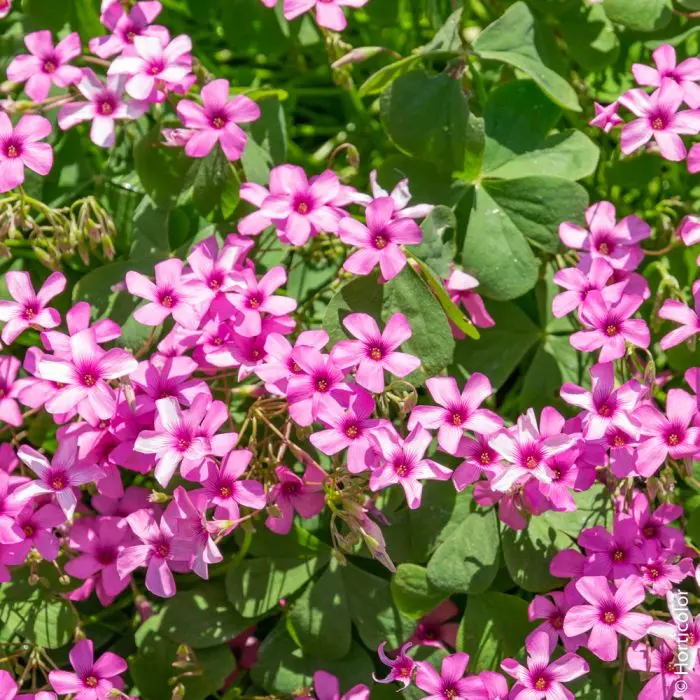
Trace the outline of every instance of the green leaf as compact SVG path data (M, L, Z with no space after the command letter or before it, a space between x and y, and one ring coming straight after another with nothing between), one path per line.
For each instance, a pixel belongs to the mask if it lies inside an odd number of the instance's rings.
M227 596L222 582L211 581L194 589L178 592L175 597L167 601L164 610L161 629L175 643L184 643L197 649L212 647L228 641L242 632L250 625L250 621L243 618L233 607Z
M366 572L349 563L342 571L351 616L363 643L369 648L374 650L385 640L390 648L397 648L414 632L415 622L399 611L393 600L388 581Z
M82 40L85 42L94 37L99 36L105 31L100 21L100 10L98 0L74 0L74 10L77 21L77 28Z
M603 8L610 21L621 24L630 29L642 32L649 32L658 30L666 26L672 20L671 4L669 0L604 0Z
M596 71L601 70L615 61L619 53L620 45L612 23L607 17L601 5L594 5L589 7L577 6L560 16L560 25L562 34L567 44L571 56L585 69L589 71Z
M260 118L251 124L251 135L257 144L269 153L274 163L278 164L287 161L287 131L284 111L280 99L273 98L271 99L264 99L259 102L261 113Z
M500 559L497 518L493 509L472 512L462 521L458 527L437 549L428 563L427 572L429 581L438 588L453 593L462 593L477 594L485 592L493 581L498 571Z
M349 652L351 644L351 621L347 595L342 574L335 559L331 559L329 567L323 572L318 580L310 583L294 604L287 618L303 650L320 658L333 659L341 659Z
M564 78L547 65L543 56L542 33L546 29L537 26L531 11L524 2L518 2L513 5L498 19L487 27L478 37L474 43L474 50L482 59L501 61L521 70L534 79L550 98L563 107L575 111L582 111L574 90Z
M433 162L441 172L449 173L463 170L467 149L467 132L469 125L469 110L467 101L459 82L446 73L432 76L422 71L413 71L399 78L382 94L380 105L382 122L393 142L406 153Z
M484 670L500 670L500 664L503 659L509 657L519 657L523 649L525 639L532 626L528 621L527 602L515 596L496 592L489 592L481 595L468 597L466 609L458 631L457 648L470 654L470 672L478 672Z
M399 565L391 580L390 587L393 599L398 609L403 613L413 618L419 618L430 612L440 603L447 598L447 593L433 585L427 576L427 569L414 563L404 563Z
M400 59L383 67L370 76L360 87L358 91L359 96L362 97L381 93L385 89L401 76L411 71L416 64L420 62L422 57L419 55L413 55Z
M461 50L462 46L462 41L460 35L463 12L463 8L460 7L451 13L445 22L438 30L432 40L419 49L419 53L426 53L434 51L444 51L457 52Z
M130 250L129 257L135 260L167 257L170 253L169 236L169 212L158 208L147 195L140 202L133 214L132 244Z
M240 184L236 171L225 155L221 147L217 145L208 156L194 163L188 177L192 184L192 200L196 209L204 218L213 214L220 219L226 219L232 214L238 204Z
M65 25L71 21L71 6L67 3L58 3L53 0L22 0L22 11L28 16L34 28L39 29L48 29L54 32L61 30Z
M263 185L267 185L269 180L269 174L273 164L272 156L263 147L256 143L253 139L249 139L241 158L241 162L245 175L246 181L252 182Z
M333 343L348 337L342 325L342 320L347 314L357 312L366 313L385 322L394 312L401 312L408 318L412 329L412 337L400 346L403 351L418 356L422 362L422 367L406 379L414 382L438 373L450 363L455 345L448 322L438 302L425 283L408 264L402 272L387 283L380 285L376 273L351 281L340 290L328 305L323 323Z

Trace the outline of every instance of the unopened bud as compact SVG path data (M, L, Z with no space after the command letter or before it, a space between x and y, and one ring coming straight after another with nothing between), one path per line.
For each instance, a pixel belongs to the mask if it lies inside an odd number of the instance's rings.
M111 237L107 235L102 235L102 241L103 253L105 257L109 260L111 260L115 257L116 251L113 243Z
M66 586L70 584L71 580L71 579L68 575L64 574L60 576L58 580L61 585Z
M28 584L31 586L36 586L39 584L40 578L37 574L33 573L29 575L28 580Z
M152 490L148 498L149 502L157 504L167 504L171 500L171 496L165 493Z
M185 696L186 691L185 687L182 683L178 683L173 689L171 696L171 700L182 700Z
M376 46L367 46L354 48L339 59L332 63L331 68L336 69L340 68L346 65L361 63L381 53L390 52L390 50L384 47Z

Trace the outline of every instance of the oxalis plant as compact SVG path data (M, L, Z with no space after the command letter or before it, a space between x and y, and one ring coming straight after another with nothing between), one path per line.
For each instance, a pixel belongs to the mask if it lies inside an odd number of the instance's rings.
M161 0L0 0L2 62L0 155L0 700L293 700L420 700L700 700L700 352L700 182L700 68L697 0Z

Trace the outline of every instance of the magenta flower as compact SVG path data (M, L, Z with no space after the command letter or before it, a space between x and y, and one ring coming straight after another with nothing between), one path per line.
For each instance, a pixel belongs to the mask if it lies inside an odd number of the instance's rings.
M224 456L234 445L238 435L233 433L214 434L222 424L229 419L228 408L220 401L210 402L209 396L200 394L194 400L189 410L182 411L176 399L170 397L156 400L158 416L155 423L155 430L143 430L134 444L135 451L158 456L154 474L157 481L165 488L179 466L186 479L202 465L207 455Z
M325 505L325 496L323 490L323 482L326 475L324 471L315 465L309 464L306 469L302 479L286 467L280 465L274 470L279 481L270 489L270 503L275 505L279 514L270 513L264 524L272 531L281 535L287 534L292 528L295 510L303 518L307 519L313 517L322 511Z
M596 440L602 438L610 427L614 426L630 434L638 434L639 424L630 414L636 408L645 392L644 388L633 378L615 390L614 366L610 363L594 365L590 371L592 382L591 392L567 381L561 388L560 393L563 400L570 404L583 409L582 424L584 437L589 440Z
M217 79L205 85L201 90L203 106L185 98L177 104L178 116L187 129L192 130L185 146L185 151L188 156L196 158L206 157L218 142L229 161L234 161L240 158L246 145L247 135L237 124L255 121L260 118L260 110L257 104L243 95L238 95L229 101L229 80Z
M373 200L365 209L366 225L350 217L343 218L338 227L338 235L344 243L358 247L357 251L351 254L344 264L345 269L357 275L368 275L378 264L383 278L386 282L399 274L406 264L406 256L399 246L403 244L419 244L422 239L422 232L415 222L409 218L394 219L394 203L390 196Z
M369 700L370 693L369 689L366 685L360 684L354 686L341 696L338 678L330 673L323 671L318 671L313 675L314 692L317 700Z
M141 411L155 410L157 400L170 397L175 398L181 405L190 406L196 397L201 394L211 395L207 385L202 379L191 378L199 366L193 359L185 356L178 357L168 358L161 362L153 359L149 362L141 362L135 372L130 375L131 383L140 389L136 399L137 409Z
M616 126L624 122L624 121L617 113L619 105L616 101L606 107L594 102L595 117L589 121L589 125L597 127L608 133Z
M486 692L480 679L476 676L465 677L465 672L470 656L462 651L443 658L440 673L427 661L417 662L417 667L415 680L416 686L426 693L426 700L486 700Z
M287 282L287 272L284 266L279 265L271 268L259 281L256 277L254 270L248 268L241 272L241 279L232 282L224 288L227 298L234 307L238 315L234 327L237 332L246 337L252 337L260 334L262 327L262 314L267 314L271 316L281 316L293 312L297 306L296 299L274 293Z
M387 322L384 331L380 332L376 322L369 314L357 313L349 314L341 321L349 333L359 340L346 340L338 342L331 351L331 358L342 368L356 367L355 376L358 385L375 393L383 393L385 384L384 377L385 370L398 377L404 377L420 367L420 358L395 350L413 335L408 321L404 315L398 312L393 314Z
M210 300L221 299L221 292L223 288L231 283L234 274L241 270L241 265L248 251L255 244L247 238L244 244L236 245L225 244L220 251L216 237L212 236L198 243L186 258L191 270L188 278L188 283L204 288Z
M404 490L409 508L414 510L420 506L423 486L421 480L430 479L445 481L451 477L451 470L429 459L423 458L432 440L431 434L418 423L404 440L394 430L378 429L372 435L383 458L383 463L372 472L370 479L370 489L375 492L394 484L399 484Z
M596 445L597 461L593 464L587 464L581 456L580 451L577 447L559 453L549 458L549 466L552 473L552 482L539 484L539 491L551 504L552 509L563 512L573 512L578 509L572 493L588 490L596 480L596 470L594 464L604 462L604 450Z
M636 522L628 516L616 516L613 523L613 533L611 534L603 527L599 525L583 530L578 539L578 544L586 550L587 561L584 567L584 575L589 576L604 576L616 580L623 579L637 574L638 566L643 560L641 549L636 543L638 535L638 528Z
M16 376L21 365L19 360L11 356L0 356L0 421L12 426L17 427L21 426L23 421L19 406L16 400L19 394L19 387L15 385Z
M220 468L210 462L206 476L202 483L204 488L202 490L207 496L210 503L216 506L215 516L219 519L226 519L237 523L240 519L240 504L257 511L264 508L266 504L264 489L260 482L248 479L239 479L247 470L253 455L249 450L231 450L223 461Z
M51 462L46 457L29 446L23 445L18 451L18 456L39 478L23 485L16 491L17 500L25 501L44 494L53 495L68 519L72 518L77 504L77 500L73 487L95 482L103 475L102 470L95 465L81 464L77 458L77 442L75 438L61 440Z
M675 556L664 553L659 553L653 545L647 544L643 549L642 562L639 566L639 574L645 587L655 596L664 596L672 591L676 585L692 574L692 566L690 558L683 560L677 564L672 562Z
M566 290L556 295L552 301L552 312L555 317L561 318L575 310L579 310L589 292L596 290L601 292L610 302L618 302L627 284L627 281L620 282L606 286L613 277L614 270L604 258L593 259L587 272L580 268L565 268L556 272L553 277L553 282Z
M619 98L620 103L638 117L623 127L621 137L621 149L624 154L629 154L639 149L653 138L656 142L663 157L671 161L679 161L685 159L687 152L681 134L697 134L700 129L700 112L693 110L678 111L684 99L684 90L671 80L664 80L658 90L649 95L640 89L629 90Z
M109 605L114 598L127 588L131 580L131 575L121 576L117 568L117 558L126 546L132 544L132 535L126 521L120 517L108 517L102 516L98 518L82 518L73 525L69 534L69 541L71 548L78 551L79 555L66 563L64 568L68 575L81 580L93 579L98 598L103 605Z
M62 510L54 504L50 503L35 509L33 502L29 502L17 513L15 523L21 534L22 540L11 544L7 549L8 563L20 564L24 563L32 548L36 549L46 561L55 561L59 553L59 541L53 533L53 529L64 524L66 519ZM3 539L0 523L0 542ZM0 485L3 479L0 475Z
M175 538L176 523L171 511L166 510L157 524L153 512L144 509L132 513L126 517L129 527L142 543L126 547L117 556L117 573L122 579L127 578L136 568L147 566L146 579L146 588L155 595L166 598L171 597L176 593L176 587L171 568L181 569L183 561L189 561L191 550L190 544Z
M374 430L389 422L370 418L375 408L374 400L368 393L359 388L350 396L347 409L335 402L327 402L320 406L317 419L329 428L311 434L309 439L315 448L328 455L333 455L347 448L347 468L351 473L356 474L371 468L375 463L374 443L371 436Z
M128 13L120 2L112 2L104 11L101 17L101 21L112 33L108 35L96 37L89 41L89 48L92 53L104 59L120 53L132 46L137 36L148 36L157 37L167 42L168 33L165 28L158 25L150 26L162 9L161 2L150 0L136 3Z
M618 655L618 644L617 635L621 634L631 640L636 641L645 635L653 619L648 615L631 611L645 600L645 590L640 578L635 576L622 580L613 592L606 578L601 576L586 576L576 581L576 589L588 603L572 607L566 614L564 622L564 632L569 636L575 636L591 630L587 645L590 651L603 661L614 661Z
M412 675L416 667L416 662L407 655L408 650L414 645L410 642L406 643L398 650L394 659L391 659L385 652L386 642L382 642L378 648L377 653L381 662L389 667L389 673L384 679L380 679L373 673L373 680L378 683L385 683L398 682L402 684L404 689L410 685Z
M644 674L653 674L645 684L638 696L638 700L664 700L676 697L684 697L691 698L695 693L688 682L688 673L681 673L683 665L678 662L674 643L662 640L657 640L655 646L650 648L648 644L637 642L627 650L627 662L630 668ZM687 690L681 694L677 693L678 681L682 681ZM695 691L700 687L695 679Z
M573 680L589 672L589 665L583 658L573 653L567 653L558 659L550 663L550 657L553 650L550 637L544 631L532 633L526 641L527 659L527 667L522 666L515 659L509 658L501 662L501 668L517 681L511 690L509 697L513 700L560 700L574 696L564 687L563 683Z
M489 444L489 435L481 435L477 434L475 438L465 436L461 439L455 455L465 460L454 470L452 477L456 490L460 492L469 485L475 482L485 473L490 471L500 458L498 454Z
M183 278L183 261L176 258L171 258L155 265L155 284L142 274L135 271L127 271L125 280L128 291L134 296L146 299L149 303L135 310L134 317L138 322L148 326L158 326L171 314L176 322L188 329L198 328L200 316L196 308L197 304L206 301L207 296L198 286L188 283Z
M645 544L653 544L656 551L669 550L677 554L681 554L686 550L682 532L678 528L667 525L682 516L684 510L681 506L668 503L661 504L652 513L647 496L642 491L634 494L631 504L630 512L637 525L639 534Z
M457 305L462 304L469 315L472 322L475 326L485 328L494 326L495 324L485 307L482 297L474 291L478 285L478 280L470 275L458 269L453 269L445 284L446 289L450 295L451 300ZM464 334L453 326L453 333L460 339Z
M700 172L700 142L692 145L688 151L687 160L687 164L688 172L692 174Z
M84 417L89 416L92 411L101 419L109 420L113 417L116 409L116 398L113 390L107 382L128 375L137 369L139 363L130 353L122 349L115 348L105 351L97 343L94 329L89 328L74 335L70 338L71 356L70 360L56 357L44 356L40 359L38 369L41 378L62 385L58 392L46 402L46 410L53 414L63 414L75 409Z
M679 344L700 333L700 280L693 283L694 301L694 308L692 309L678 300L670 299L665 300L658 313L660 318L678 323L680 327L670 332L661 339L660 344L661 348L666 350Z
M60 695L73 694L74 700L107 700L113 688L122 686L121 679L117 677L127 670L127 664L124 659L111 652L105 652L95 661L92 641L84 638L74 646L69 653L69 658L75 673L59 670L52 670L49 674L49 681L54 690Z
M16 544L22 541L24 536L21 528L17 522L17 517L23 506L23 501L10 491L10 477L7 472L0 470L0 545L9 545Z
M684 217L679 226L677 234L686 246L693 246L700 242L700 217L693 215L689 215Z
M419 219L428 216L435 206L430 204L421 204L408 206L411 196L407 178L400 180L394 187L390 193L383 189L378 183L376 170L372 170L369 176L372 194L372 198L376 199L382 197L390 197L394 203L394 218L406 218ZM367 197L366 203L371 203L371 198ZM362 200L357 203L363 204Z
M25 35L24 42L30 53L16 56L7 68L7 78L13 82L26 82L24 88L26 94L35 102L41 102L48 97L52 84L60 88L65 88L80 81L83 72L79 68L68 64L81 53L81 44L79 35L75 31L62 40L54 47L51 32L46 29Z
M96 342L102 344L115 339L121 336L121 327L109 319L101 319L91 325L91 306L86 302L78 302L70 308L66 314L66 324L69 331L68 335L56 330L45 331L41 333L41 339L45 347L55 353L70 356L71 352L70 337L89 328L94 329Z
M507 698L509 691L506 679L501 674L491 671L483 671L477 675L484 687L487 700L504 700Z
M113 147L115 140L115 120L136 119L143 115L148 108L148 102L124 99L124 86L127 78L120 76L107 77L106 85L102 83L92 70L84 69L82 78L77 86L80 93L84 96L86 101L68 103L62 106L58 116L58 125L64 131L84 121L92 121L90 136L93 143L104 148Z
M656 48L652 55L656 68L636 63L632 65L632 74L639 85L659 88L666 81L673 81L682 91L684 101L692 108L700 107L700 86L696 85L700 78L700 59L691 57L678 64L675 49L671 45L665 44Z
M563 222L559 228L559 237L567 247L582 251L581 258L581 267L585 270L589 270L593 260L602 258L617 270L633 270L637 268L644 256L639 243L651 235L651 229L645 222L633 215L628 216L617 222L615 206L609 202L603 201L594 204L586 210L585 214L588 230L570 222Z
M309 11L315 7L315 17L319 26L335 31L343 31L348 24L342 9L343 6L358 8L364 6L369 0L284 0L284 16L287 21L292 20Z
M504 425L502 419L490 410L478 408L492 393L491 383L485 375L475 372L470 377L461 393L454 377L434 377L427 380L426 385L431 396L438 406L416 406L411 413L407 427L411 429L418 423L429 429L438 429L438 443L441 449L450 454L456 455L465 430L488 435L497 431Z
M12 8L12 0L0 0L0 20L8 15Z
M51 123L46 119L38 115L25 115L21 117L13 129L10 119L5 112L0 112L0 194L9 191L23 184L25 177L24 170L25 166L42 176L48 175L53 165L53 150L51 145L39 142L51 133Z
M295 422L302 426L308 426L317 418L322 405L337 403L350 389L344 381L345 372L340 369L331 356L325 355L314 348L302 346L296 346L292 352L292 359L302 370L304 374L297 374L289 379L287 394L290 415Z
M429 646L444 649L446 644L452 648L456 647L456 641L459 624L453 620L460 612L456 605L449 599L441 603L429 613L421 617L410 640L414 644L420 646Z
M640 421L643 440L638 448L637 472L644 477L652 476L668 457L677 460L693 456L700 448L700 427L690 426L697 412L696 400L683 389L674 388L668 391L666 405L666 416L651 404L646 404L636 410L635 415Z
M297 246L304 245L310 237L314 237L320 232L335 233L338 229L338 224L344 213L339 207L338 201L341 197L342 187L336 174L328 169L309 181L303 169L297 166L281 165L272 169L270 173L270 189L269 194L262 187L247 183L241 188L241 197L260 207L260 211L242 220L238 230L245 235L255 235L268 226L274 225L282 241Z
M168 42L152 36L135 36L132 50L126 52L112 62L107 72L107 76L118 75L128 76L125 86L126 92L132 97L138 100L146 100L150 102L163 102L168 91L182 91L183 85L189 86L195 77L191 75L192 59L190 53L192 48L191 39L185 35L181 35Z
M579 351L590 352L601 349L597 360L601 363L608 363L625 356L625 341L638 347L647 348L650 343L649 328L644 320L631 318L643 302L643 297L625 294L616 304L608 303L599 291L590 291L581 309L581 319L587 329L570 335L570 344Z
M544 632L549 636L551 646L555 646L560 640L567 652L573 652L586 643L585 635L570 637L565 634L563 628L565 616L569 609L584 602L572 582L566 585L563 591L553 591L546 596L536 595L528 606L528 619L532 621L540 619L544 620L527 638L539 632Z
M9 345L25 330L29 328L53 328L60 324L60 316L56 310L47 306L48 302L64 290L66 283L66 277L61 273L57 272L50 274L38 292L34 291L28 272L9 271L4 276L9 292L14 301L8 301L0 300L0 321L7 322L2 332L2 341Z

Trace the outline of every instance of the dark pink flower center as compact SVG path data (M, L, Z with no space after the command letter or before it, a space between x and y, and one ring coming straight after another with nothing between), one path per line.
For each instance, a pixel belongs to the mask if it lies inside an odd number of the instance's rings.
M164 69L164 63L161 61L151 61L147 69L147 71L150 75L155 76L162 72Z
M42 67L42 71L47 74L51 74L55 72L57 68L59 63L54 56L50 56L45 58Z
M23 528L24 533L27 538L31 538L34 535L35 531L34 527L30 524L26 524Z
M12 159L17 158L21 156L23 152L23 148L21 143L19 139L13 138L8 138L3 144L2 148L4 155L8 158Z
M164 542L157 543L154 548L156 553L159 557L164 558L168 557L170 553L170 547L169 543L162 541Z
M296 496L299 492L299 484L295 481L288 481L283 483L282 488L283 493L287 496Z
M258 309L262 305L264 300L263 295L259 292L254 292L247 297L246 302L248 307L253 310Z
M550 623L555 630L562 630L564 622L564 616L558 612L549 619Z
M94 688L97 687L98 683L98 679L93 675L88 675L85 679L85 685L90 688Z
M116 560L117 556L117 552L114 547L104 546L100 546L97 550L95 556L97 560L102 566L106 566L112 564Z
M374 234L372 241L373 245L376 249L382 250L387 246L390 241L389 237L385 231L381 231L381 232Z
M63 491L68 485L68 479L65 470L52 470L48 475L47 481L50 488L56 491Z
M226 115L220 112L217 112L210 117L210 125L215 129L219 130L224 128L228 122L228 119Z
M359 436L361 431L359 427L356 423L349 423L344 429L344 433L347 437L351 439L355 439Z
M96 384L97 380L94 374L90 373L91 372L87 372L82 375L82 383L87 387L92 387Z
M101 115L106 116L112 115L118 106L118 101L114 95L109 92L103 92L96 97L95 100L96 111Z
M674 425L669 428L666 433L665 438L666 443L670 447L676 447L684 441L685 437L685 430L682 426Z

